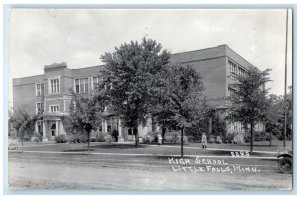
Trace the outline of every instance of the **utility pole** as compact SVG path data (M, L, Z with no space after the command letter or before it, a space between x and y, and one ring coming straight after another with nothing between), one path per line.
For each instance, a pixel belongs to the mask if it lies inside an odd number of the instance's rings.
M286 128L287 122L287 112L286 108L287 109L285 105L286 105L286 94L287 90L286 92L287 84L287 51L288 35L288 8L286 11L286 33L285 50L285 76L284 93L284 135L283 146L285 149L286 145L286 134L287 126Z

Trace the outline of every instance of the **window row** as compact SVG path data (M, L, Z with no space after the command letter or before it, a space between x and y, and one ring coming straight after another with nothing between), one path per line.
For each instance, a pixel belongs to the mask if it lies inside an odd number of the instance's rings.
M234 96L236 94L236 90L233 89L229 87L228 90L229 96Z
M58 112L59 110L59 106L57 105L50 105L50 112Z
M36 103L36 113L39 114L44 114L45 110L45 106L44 102L40 102ZM60 111L59 109L59 105L50 105L49 108L49 112L56 112Z
M245 76L246 74L246 70L240 66L236 64L230 60L228 60L229 74L232 75L238 75Z
M90 83L89 78L85 77L87 78L79 78L74 80L74 87L75 93L90 93L88 92L93 91L97 88L99 83L100 83L101 79L100 77L92 77L91 82L92 80L91 86L90 88ZM51 94L60 93L60 78L52 78L48 80L49 86L49 93ZM36 85L36 95L37 97L42 96L44 96L45 92L44 85L43 83L39 83L37 84ZM107 89L111 88L109 87L111 86L106 86Z
M240 122L232 122L234 123L230 123L229 129L232 130L240 130L238 131L243 130L244 130L244 125Z
M83 78L81 79L75 79L75 93L88 93L89 91L89 83L88 78Z
M74 80L74 89L75 93L89 93L90 91L93 92L98 86L101 81L101 77L92 77L91 80L91 87L90 84L89 78L79 78Z
M60 79L58 78L51 78L53 79L49 79L48 84L49 84L49 88L48 92L51 94L59 93L60 91ZM43 83L40 83L36 84L36 95L37 97L44 96L45 92L45 88L43 87L45 87Z
M89 80L89 78L81 78L79 79L75 79L74 84L75 84L74 87L75 93L88 93L89 91L90 86L88 85L90 85ZM100 81L100 77L93 77L92 80L92 86L90 90L93 91L96 89L101 80Z

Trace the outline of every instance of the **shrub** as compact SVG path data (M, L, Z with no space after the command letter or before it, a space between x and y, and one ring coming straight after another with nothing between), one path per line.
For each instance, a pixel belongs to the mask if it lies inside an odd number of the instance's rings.
M84 134L71 134L73 135L69 135L68 138L68 142L71 143L86 143L87 141L88 140L86 135Z
M187 139L188 142L193 143L201 143L202 141L202 139L197 137L196 139L194 136L188 136Z
M8 150L16 150L19 145L18 139L9 139Z
M103 133L98 133L97 135L96 133L96 138L97 142L105 142L105 137Z
M158 141L158 132L153 132L149 133L150 144L151 143L157 143Z
M248 143L249 141L250 143L250 133L246 132L244 136L244 142Z
M215 143L216 140L215 139L213 136L210 136L208 140L209 143Z
M111 144L112 141L113 143L113 139L112 136L108 134L108 135L105 136L105 142Z
M255 132L254 136L254 140L257 141L266 141L267 140L267 136L266 132L262 131L260 132Z
M112 137L115 142L119 141L118 140L118 136L119 134L118 130L114 129L111 134Z
M42 140L42 135L40 133L36 133L32 136L31 141L36 142L41 142Z
M142 142L145 143L157 143L158 141L158 132L152 132L148 133L142 137Z
M233 143L234 133L229 133L225 135L224 139L224 143L228 144L229 143Z
M142 137L143 141L143 143L147 143L145 144L150 143L150 136L148 135L146 135Z
M90 142L97 142L97 139L95 138L90 138Z
M241 133L236 133L233 138L233 143L236 144L240 144L244 143L244 135Z
M190 142L201 142L202 132L203 132L206 130L198 126L194 126L192 127L186 128L185 132L185 136L186 135L190 137L192 137L188 139L190 139Z
M75 135L69 135L68 138L68 142L71 143L77 143L77 139Z
M218 144L222 144L223 140L222 142L222 137L221 136L217 136L215 142Z
M178 142L178 138L177 134L172 135L172 139L171 137L172 143L177 143Z
M177 143L177 140L174 139L177 138L178 140L177 135L167 135L169 136L165 136L165 142L168 143Z
M27 142L31 141L31 136L26 134L25 133L23 140L25 141L23 142Z
M188 136L187 140L188 138L188 142L194 142L193 136Z
M57 137L56 135L54 139L55 143L66 143L67 141L67 139L65 135L58 135Z

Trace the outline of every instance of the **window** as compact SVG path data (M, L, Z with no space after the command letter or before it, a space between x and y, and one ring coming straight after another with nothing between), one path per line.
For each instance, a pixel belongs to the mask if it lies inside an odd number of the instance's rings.
M57 105L50 105L50 112L58 112L59 110L59 106Z
M230 75L234 75L232 76L237 75L245 76L246 74L246 70L240 66L239 66L231 61L232 60L228 60L229 74Z
M44 84L36 84L36 96L43 96L44 94Z
M59 93L60 92L59 88L60 90L59 83L59 78L55 78L57 79L51 79L49 80L50 86L50 93Z
M36 113L39 114L43 114L44 112L44 103L42 102L38 102L40 103L37 103L36 109Z
M84 78L80 79L80 92L83 93L88 93L88 78Z
M228 88L229 96L233 96L236 92L234 89L230 88Z
M75 93L79 93L80 91L80 80L79 79L75 79Z
M99 84L101 80L100 77L93 77L93 88L91 89L95 90L98 86L98 84Z
M82 78L80 79L75 79L75 93L87 93L89 92L88 88L89 90L89 85L88 87L89 83L88 78Z

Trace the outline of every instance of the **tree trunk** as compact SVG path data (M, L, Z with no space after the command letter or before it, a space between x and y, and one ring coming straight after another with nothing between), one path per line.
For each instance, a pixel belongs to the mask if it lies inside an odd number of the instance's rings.
M88 156L90 153L90 132L88 132Z
M133 132L135 136L135 147L139 146L138 145L138 129L136 126L133 130Z
M250 152L253 152L253 142L254 138L253 129L253 122L251 122L250 127Z
M272 128L269 133L270 133L270 146L272 146Z
M22 153L24 150L23 146L24 140L24 133L23 131L21 139L22 145Z
M209 117L208 120L208 136L211 136L212 134L212 117Z
M162 129L162 144L164 144L165 135L166 131L166 128L164 126Z
M182 127L181 130L181 157L183 158L184 155L183 150L183 137L184 127Z

